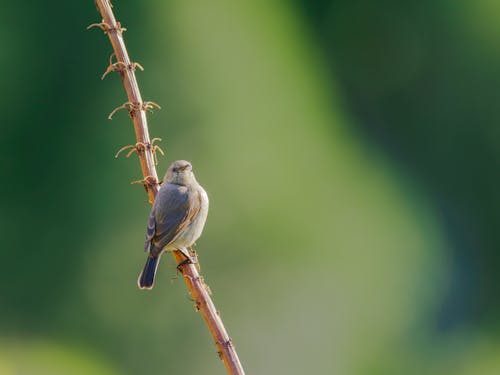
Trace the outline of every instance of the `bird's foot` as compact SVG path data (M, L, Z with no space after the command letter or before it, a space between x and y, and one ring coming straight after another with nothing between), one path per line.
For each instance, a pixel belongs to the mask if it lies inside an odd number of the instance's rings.
M190 264L197 264L197 260L195 257L191 257L191 256L185 259L177 265L177 270L182 273L182 269L185 265Z
M191 264L198 264L198 260L197 257L196 252L191 249L187 250L188 249L180 249L177 251L181 252L186 259L185 259L177 265L177 269L182 273L182 269L184 265Z

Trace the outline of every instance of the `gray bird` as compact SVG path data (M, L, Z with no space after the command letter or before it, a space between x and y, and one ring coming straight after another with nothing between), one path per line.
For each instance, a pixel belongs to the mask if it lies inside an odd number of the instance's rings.
M168 169L154 203L149 217L146 234L145 249L149 254L145 266L138 279L139 289L152 289L160 257L164 251L180 250L186 257L188 262L191 258L188 249L200 236L203 230L208 212L209 201L206 192L196 180L192 170L192 165L188 161L179 160L172 163Z

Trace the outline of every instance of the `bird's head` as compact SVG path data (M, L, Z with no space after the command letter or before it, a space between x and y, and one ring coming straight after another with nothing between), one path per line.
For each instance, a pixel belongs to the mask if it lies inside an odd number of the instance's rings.
M191 183L196 181L193 172L191 163L187 161L183 160L177 160L170 165L164 178L164 183L171 183L181 185L187 185Z

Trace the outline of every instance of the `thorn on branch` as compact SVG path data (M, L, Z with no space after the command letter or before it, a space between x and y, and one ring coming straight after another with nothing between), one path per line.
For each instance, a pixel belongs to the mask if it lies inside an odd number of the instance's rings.
M139 68L139 70L144 71L144 67L139 63L138 62L134 62L130 64L132 66L128 67L132 70L136 70L135 69Z
M161 107L156 103L151 101L143 102L142 104L137 102L133 103L128 101L114 109L114 110L109 114L108 119L112 120L112 118L117 111L124 109L128 109L129 116L132 118L134 117L134 112L137 111L148 111L153 112L153 108L161 109Z
M161 105L160 107L157 103L151 101L147 101L142 104L142 109L146 111L150 111L151 113L153 112L153 108L161 109Z
M157 141L161 142L160 141L163 139L159 138L153 138L151 141L151 149L154 159L155 165L159 164L158 163L158 158L156 153L157 151L163 156L165 156L165 154L161 147L153 144Z
M102 23L94 23L88 26L87 29L88 30L92 28L97 27L101 29L104 33L105 34L112 32L122 33L127 30L127 29L121 26L120 22L116 22L116 25L111 25L111 27L108 23L104 22L100 22Z
M109 60L109 65L112 65L113 63L113 59L116 58L116 54L114 52L110 55Z
M130 102L125 102L125 103L117 107L109 114L108 119L111 120L115 113L119 111L120 110L129 108L128 109L130 117L131 116L130 114L135 106L134 103Z
M135 145L127 145L119 149L115 155L116 159L123 151L129 150L126 155L126 158L129 158L134 152L138 154L143 151L147 149L151 150L154 158L155 164L158 164L158 161L156 153L158 150L164 157L164 152L158 145L154 145L154 141L161 141L161 138L153 138L150 143L137 142Z
M126 150L131 150L126 154L126 158L128 158L133 152L137 152L136 147L136 145L127 145L123 147L115 154L115 158L119 158L118 157L122 152Z
M158 165L158 158L156 153L157 151L161 153L162 156L165 156L164 151L157 145L153 147L152 151L154 159L155 165Z
M156 141L161 142L162 140L161 138L157 137L153 138L151 141L151 143L153 146Z
M101 80L105 80L103 79L110 73L114 71L117 71L121 73L126 70L135 71L137 67L139 70L144 71L144 69L140 63L134 62L127 65L123 62L119 61L114 63L111 62L112 60L113 54L110 59L110 65L107 68L104 74L102 75Z
M158 184L158 180L153 176L148 176L144 179L130 182L132 183L130 184L142 184L146 190L146 191L148 190L148 186L150 187L154 186Z
M126 64L120 61L119 61L115 63L111 63L107 68L103 75L101 76L101 80L105 80L103 79L110 73L114 71L118 71L120 72L127 68Z
M89 30L92 28L97 27L104 31L106 34L106 30L110 29L109 28L109 25L107 23L103 22L99 23L93 23L89 25L88 25L86 29Z

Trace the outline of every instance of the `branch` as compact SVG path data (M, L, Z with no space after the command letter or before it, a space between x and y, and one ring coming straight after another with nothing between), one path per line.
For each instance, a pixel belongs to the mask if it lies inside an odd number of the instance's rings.
M152 102L143 102L135 75L135 70L138 66L142 71L142 66L131 61L128 55L122 34L125 29L116 20L112 11L112 6L109 0L95 0L96 4L103 19L101 23L92 24L87 28L98 27L107 34L112 45L114 52L110 59L110 63L102 78L112 71L117 71L121 77L127 95L128 101L113 111L111 115L120 109L127 109L133 122L137 142L135 146L125 146L118 153L128 148L137 153L144 179L141 181L144 185L148 194L149 202L153 203L159 189L158 179L155 164L155 150L162 151L150 141L147 123L146 111L159 106ZM181 264L186 258L178 251L173 251L172 254L191 294L195 301L195 307L201 314L205 321L218 349L218 354L230 375L244 375L244 371L232 342L210 296L211 292L194 264Z

